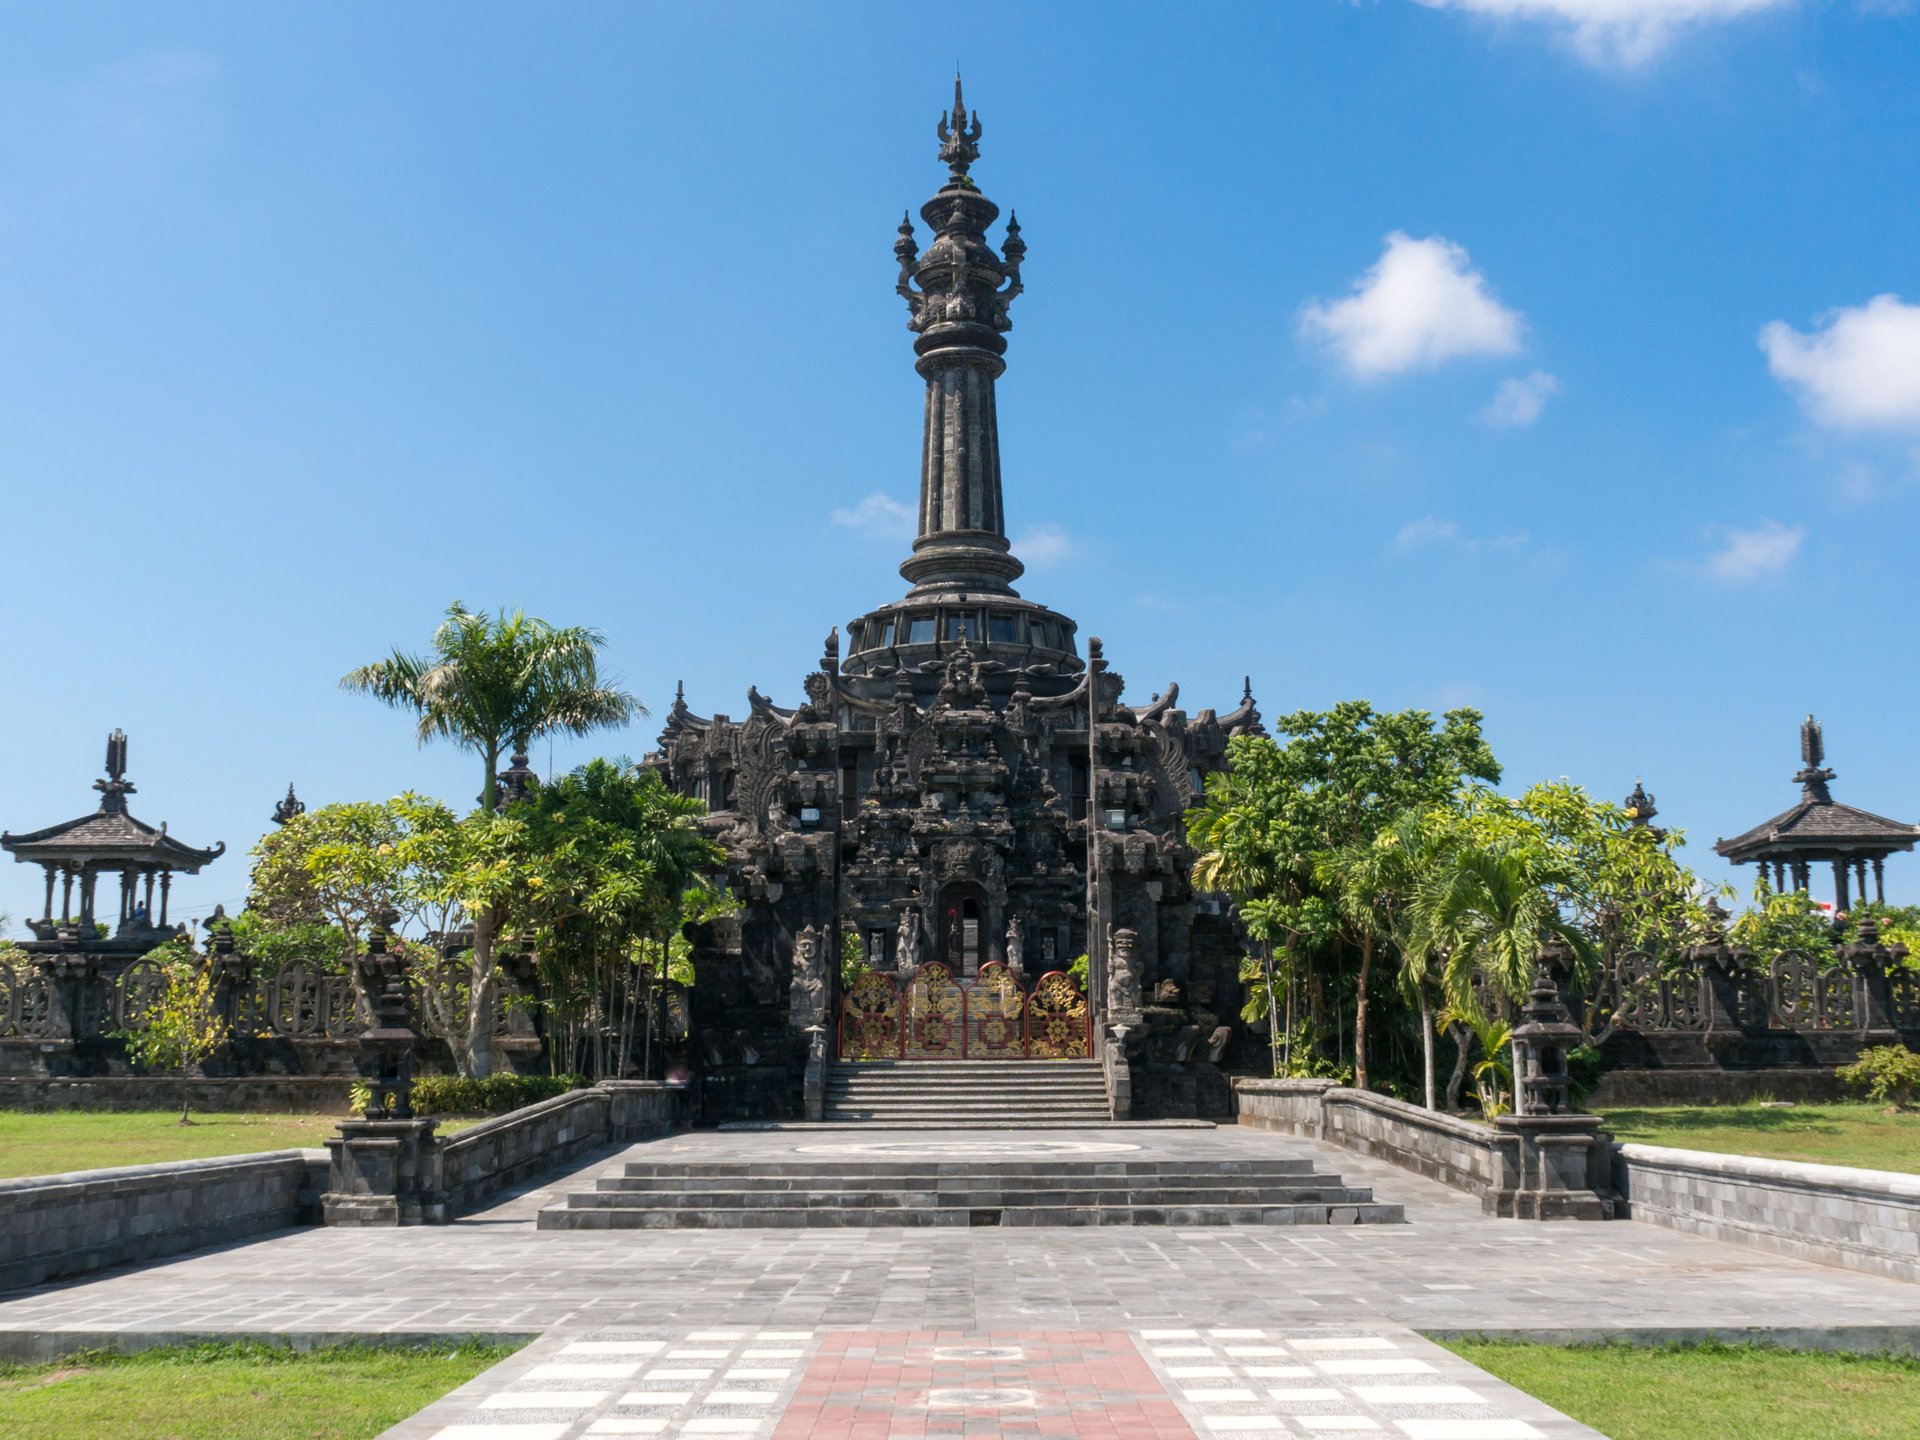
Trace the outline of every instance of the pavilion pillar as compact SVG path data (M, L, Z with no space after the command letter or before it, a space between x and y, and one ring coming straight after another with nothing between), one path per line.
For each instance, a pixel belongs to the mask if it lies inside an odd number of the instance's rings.
M131 899L133 891L133 871L129 868L121 870L118 923L125 925L131 914Z
M1849 886L1846 859L1837 857L1833 862L1833 868L1835 892L1835 916L1848 910L1849 906Z
M1859 858L1854 861L1855 890L1860 904L1868 903L1867 861L1863 858Z
M50 923L53 919L52 910L56 876L56 867L51 864L44 866L46 878L45 901L43 919Z
M80 878L80 922L84 939L90 939L93 926L98 873L90 866L82 866Z
M1875 856L1871 861L1876 903L1885 904L1884 888L1884 857Z
M161 898L158 925L163 928L167 925L168 909L168 903L171 879L171 868L161 870L160 888Z
M145 870L145 882L144 905L149 925L152 925L155 878L155 872L151 867Z
M74 869L70 866L63 866L62 870L63 878L62 913L60 918L63 924L72 921L74 912L72 903L74 882Z
M1802 858L1795 858L1790 862L1793 878L1794 888L1797 892L1806 893L1810 888L1809 862Z
M1776 894L1785 893L1787 882L1786 866L1784 861L1777 859L1772 862L1774 882L1773 887ZM1761 865L1764 872L1766 863L1763 859Z

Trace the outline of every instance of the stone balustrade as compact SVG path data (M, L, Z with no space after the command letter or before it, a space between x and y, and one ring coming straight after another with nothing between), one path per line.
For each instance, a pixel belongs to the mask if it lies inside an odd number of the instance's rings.
M1629 1218L1809 1260L1906 1280L1920 1282L1920 1176L1634 1144L1615 1146L1614 1184L1625 1201Z
M0 1290L29 1286L114 1265L140 1262L309 1222L317 1217L317 1200L328 1176L325 1152L295 1149L219 1158L97 1170L0 1181Z
M1478 1196L1487 1213L1522 1218L1609 1218L1612 1212L1610 1155L1596 1116L1503 1117L1493 1126L1433 1111L1369 1091L1349 1089L1329 1080L1239 1079L1234 1084L1239 1123L1310 1137L1378 1158Z
M664 1134L683 1118L684 1086L662 1082L619 1080L554 1097L483 1122L451 1137L438 1136L434 1119L348 1120L328 1143L331 1170L322 1203L324 1224L374 1226L443 1223L510 1187L601 1147Z

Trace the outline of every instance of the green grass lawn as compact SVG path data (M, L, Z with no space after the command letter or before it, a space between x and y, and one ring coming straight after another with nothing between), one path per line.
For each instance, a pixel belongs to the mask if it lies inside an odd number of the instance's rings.
M1872 1104L1803 1104L1774 1109L1751 1103L1741 1105L1612 1109L1603 1113L1615 1140L1788 1160L1920 1173L1920 1113L1888 1114L1885 1107Z
M134 1356L83 1356L36 1366L0 1366L0 1440L369 1440L511 1353L513 1347L451 1346L435 1351L347 1348L296 1355L262 1346L241 1344L162 1350Z
M211 1113L193 1115L194 1124L180 1127L178 1111L150 1112L65 1111L42 1113L0 1111L0 1178L6 1178L294 1148L318 1148L336 1129L341 1116L325 1114ZM478 1122L473 1117L442 1117L440 1134L452 1133Z
M1492 1374L1616 1440L1909 1440L1920 1432L1920 1361L1717 1346L1648 1349L1621 1347L1563 1347L1499 1342L1453 1341L1446 1347Z

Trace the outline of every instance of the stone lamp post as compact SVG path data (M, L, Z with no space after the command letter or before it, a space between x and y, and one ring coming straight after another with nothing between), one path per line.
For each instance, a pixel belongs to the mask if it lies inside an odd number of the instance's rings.
M1580 1037L1560 995L1559 977L1572 971L1572 953L1562 942L1550 941L1537 954L1532 988L1522 1010L1523 1021L1512 1032L1515 1063L1515 1114L1498 1117L1493 1123L1514 1142L1501 1150L1504 1174L1493 1196L1496 1213L1529 1219L1611 1219L1611 1145L1598 1117L1572 1112L1567 1056Z
M383 914L357 966L368 1004L369 1026L360 1036L361 1068L370 1096L362 1118L343 1120L338 1134L326 1142L330 1155L329 1187L322 1199L324 1224L344 1226L392 1226L444 1222L445 1206L435 1119L415 1117L411 1104L413 1055L419 1036L412 1022L412 1008L404 958L390 951L390 927L398 917Z

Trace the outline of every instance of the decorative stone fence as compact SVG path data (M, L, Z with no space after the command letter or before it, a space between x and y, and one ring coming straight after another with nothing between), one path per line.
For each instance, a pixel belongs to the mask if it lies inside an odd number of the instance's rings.
M21 963L0 962L0 1080L131 1074L120 1033L141 1028L165 986L164 968L154 960L121 952L94 952L39 942L20 948ZM367 1025L365 1001L349 973L299 959L269 969L238 953L218 950L195 959L216 974L216 1002L234 1037L209 1067L234 1075L354 1075L357 1039ZM419 988L419 1028L431 1047L426 1058L451 1068L450 1029L465 1012L466 966L448 959ZM495 1013L495 1047L504 1060L532 1061L543 1048L523 999L531 993L531 972L513 956L503 962L501 1002Z
M139 1262L313 1221L327 1176L325 1152L315 1150L283 1151L0 1181L0 1290L23 1287L112 1265Z
M1763 965L1750 951L1724 943L1696 946L1666 956L1635 952L1616 957L1591 995L1569 994L1569 1007L1593 1033L1604 1034L1601 1083L1588 1099L1598 1106L1739 1101L1762 1091L1784 1099L1815 1100L1842 1098L1843 1088L1833 1072L1871 1045L1904 1042L1920 1049L1920 976L1902 966L1904 948L1880 945L1875 935L1825 954L1791 951Z
M1502 1117L1492 1126L1443 1114L1371 1092L1344 1088L1329 1080L1266 1080L1241 1078L1234 1085L1239 1123L1323 1140L1400 1166L1479 1197L1485 1212L1503 1217L1604 1219L1613 1216L1610 1147L1596 1117L1581 1115Z
M657 1081L603 1081L598 1085L527 1106L448 1137L439 1137L433 1119L349 1120L327 1144L330 1157L327 1193L321 1197L324 1224L341 1226L378 1226L443 1223L510 1187L603 1146L663 1135L683 1118L685 1087Z
M1803 1259L1920 1283L1920 1176L1632 1144L1615 1147L1614 1184L1626 1201L1628 1217L1717 1239L1751 1245Z

